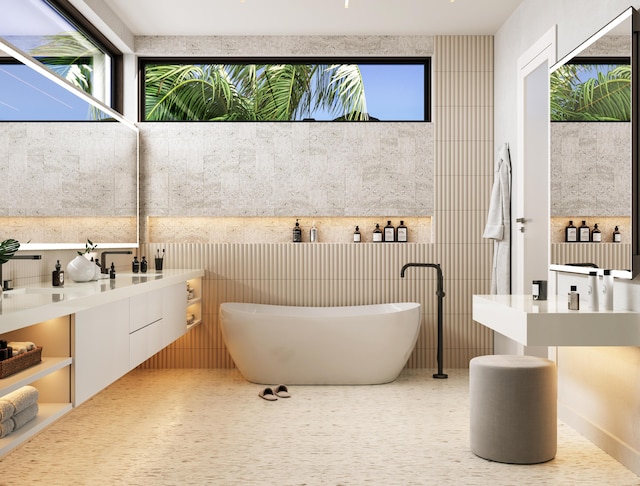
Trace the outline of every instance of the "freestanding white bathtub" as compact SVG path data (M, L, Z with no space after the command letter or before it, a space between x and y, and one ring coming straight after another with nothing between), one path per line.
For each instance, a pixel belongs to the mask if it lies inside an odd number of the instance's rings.
M263 384L336 385L359 384L381 384L395 380L405 365L416 343L420 327L420 303L400 303L339 307L303 307L242 303L224 303L220 305L221 330L229 353L244 378L251 382Z

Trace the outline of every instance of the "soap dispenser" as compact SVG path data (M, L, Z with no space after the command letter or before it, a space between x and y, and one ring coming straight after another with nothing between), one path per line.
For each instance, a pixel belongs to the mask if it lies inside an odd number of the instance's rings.
M109 274L110 279L115 279L116 277L116 272L114 264L112 261L110 269Z
M295 225L293 229L293 242L302 242L302 231L299 224L299 219L296 219L296 221Z
M586 221L583 220L581 225L578 230L578 241L581 242L590 242L590 228L586 225Z
M393 225L392 226L391 221L388 221L386 226L384 228L384 241L387 242L394 242L395 240L395 229Z
M399 225L396 230L397 238L396 238L398 242L407 242L408 240L408 231L406 226L405 225L403 220L401 220Z
M372 238L373 242L382 242L383 240L383 234L381 229L380 228L379 224L376 224L375 230L373 232L373 236Z
M52 273L52 284L55 288L56 287L64 286L64 272L65 271L61 270L61 265L59 260L57 260L57 262L55 266L55 270Z
M140 270L142 273L146 273L148 269L148 263L146 259L146 256L142 256L142 259L140 263Z
M621 241L621 234L617 225L615 228L613 234L613 242L616 243L620 243Z
M355 229L353 236L353 240L356 244L357 243L361 242L361 234L359 228L359 226L356 226Z
M132 272L135 273L139 273L140 267L140 263L135 255L132 264Z
M592 232L591 237L592 242L600 242L602 241L602 237L601 232L598 228L598 224L595 224Z

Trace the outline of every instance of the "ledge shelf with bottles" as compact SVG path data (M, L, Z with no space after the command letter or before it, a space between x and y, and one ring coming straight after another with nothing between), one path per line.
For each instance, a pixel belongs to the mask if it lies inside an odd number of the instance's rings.
M187 281L187 328L188 330L201 324L202 320L202 279L196 278L198 279L192 279Z

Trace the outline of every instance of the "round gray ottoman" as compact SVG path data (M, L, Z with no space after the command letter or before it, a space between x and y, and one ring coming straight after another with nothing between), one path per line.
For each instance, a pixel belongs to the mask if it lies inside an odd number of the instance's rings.
M557 448L557 383L555 363L547 359L529 356L509 355L490 355L473 358L470 362L470 441L472 452L485 459L499 462L515 464L533 464L548 461L554 458Z

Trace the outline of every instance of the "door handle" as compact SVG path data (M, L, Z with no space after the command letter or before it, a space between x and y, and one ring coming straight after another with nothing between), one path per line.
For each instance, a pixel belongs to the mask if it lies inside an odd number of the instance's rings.
M521 218L517 218L516 221L517 223L521 223L524 224L526 220L525 219L524 217L519 217Z

